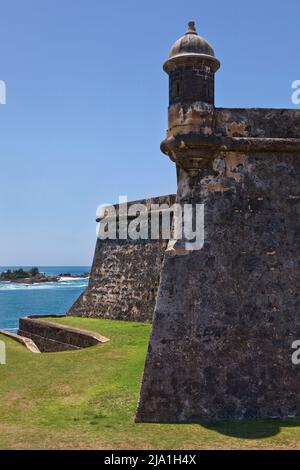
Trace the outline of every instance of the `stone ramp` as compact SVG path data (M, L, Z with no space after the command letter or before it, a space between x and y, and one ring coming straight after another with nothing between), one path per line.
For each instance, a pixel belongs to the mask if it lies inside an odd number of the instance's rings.
M23 345L32 352L35 353L39 353L41 352L37 346L32 340L32 339L22 336L18 334L12 333L5 330L0 329L0 334L16 341Z

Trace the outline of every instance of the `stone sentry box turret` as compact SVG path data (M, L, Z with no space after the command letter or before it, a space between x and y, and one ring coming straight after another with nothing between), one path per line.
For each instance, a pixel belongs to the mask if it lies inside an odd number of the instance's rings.
M164 69L169 75L170 87L169 128L160 149L178 166L177 202L183 205L187 203L204 204L205 216L205 241L202 249L192 251L177 249L176 245L166 250L155 309L152 331L143 378L136 420L152 422L184 422L212 419L264 418L300 416L300 367L292 363L292 343L300 337L300 111L284 109L224 109L214 107L214 75L220 65L207 41L196 34L194 23L190 22L187 33L173 45Z
M169 76L169 101L170 107L174 106L178 103L189 103L197 101L214 105L214 76L220 65L219 61L215 58L213 49L209 43L198 35L196 31L194 22L189 22L188 30L184 36L174 43L170 52L169 58L164 65L164 70Z

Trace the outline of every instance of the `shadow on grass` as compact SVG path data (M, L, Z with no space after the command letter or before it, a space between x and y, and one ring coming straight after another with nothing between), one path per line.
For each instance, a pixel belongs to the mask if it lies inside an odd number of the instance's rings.
M256 419L236 421L223 420L215 421L200 421L180 422L167 421L158 423L158 422L143 421L142 423L148 422L149 424L186 425L194 425L211 430L229 437L232 437L242 439L260 439L273 437L280 433L281 428L294 428L299 427L300 431L300 418L280 419L275 418L273 419L268 419L262 420ZM140 421L135 421L136 423L140 423Z
M205 428L212 430L224 435L242 439L260 439L275 436L280 432L282 427L300 427L300 419L288 419L284 420L278 419L270 419L268 420L256 420L234 421L226 421L200 422L198 424Z

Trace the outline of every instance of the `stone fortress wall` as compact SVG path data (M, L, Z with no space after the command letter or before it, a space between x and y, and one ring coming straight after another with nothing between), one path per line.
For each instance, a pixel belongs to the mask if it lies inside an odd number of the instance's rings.
M115 319L132 321L151 322L152 320L164 254L169 240L153 240L149 237L145 240L134 240L130 239L124 240L105 240L97 239L90 280L87 288L71 308L67 315L87 317ZM152 204L166 204L170 207L175 201L175 195L171 195L128 202L128 210L134 204L143 204L150 209ZM120 207L116 205L117 215Z
M188 32L174 44L164 68L169 75L170 90L169 123L166 139L161 143L161 150L176 164L179 171L177 202L181 204L190 203L204 205L205 244L198 251L183 250L179 243L172 252L166 251L155 310L152 331L143 378L136 420L144 422L190 422L202 420L289 417L300 417L300 368L292 362L292 343L300 338L300 132L300 110L274 109L222 109L214 107L214 75L220 65L207 41L196 34L194 23L190 22ZM190 95L186 90L187 85L195 90Z
M153 329L145 369L137 417L137 421L165 422L186 422L202 420L300 416L300 368L291 363L292 343L300 337L300 184L300 110L237 110L215 109L211 121L216 127L210 127L205 123L201 131L169 136L162 146L180 166L177 201L182 204L189 202L205 204L205 242L202 250L183 253L182 249L176 253L166 251L154 316Z

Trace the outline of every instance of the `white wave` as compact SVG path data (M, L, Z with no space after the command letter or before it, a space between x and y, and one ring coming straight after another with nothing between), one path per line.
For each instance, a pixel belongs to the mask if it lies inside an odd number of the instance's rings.
M81 278L75 277L71 277L73 276L67 277L68 276L63 276L59 278L59 282L70 281L77 281L88 280L89 278L89 276L85 277L79 277Z
M16 290L20 291L33 290L38 290L61 289L67 289L73 287L79 288L83 288L87 287L88 282L80 278L76 278L76 280L72 280L59 282L48 282L36 284L2 283L0 283L0 291L11 291Z

